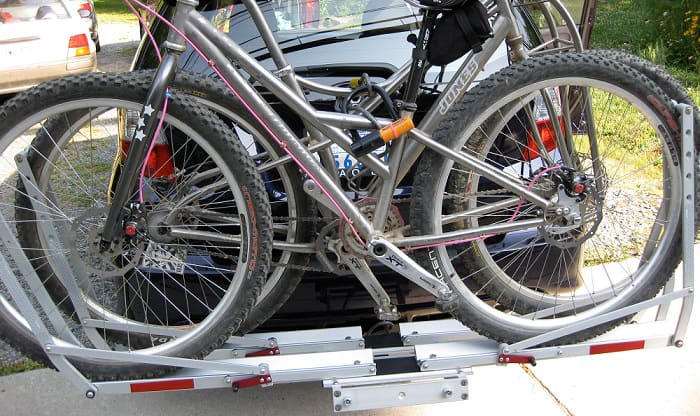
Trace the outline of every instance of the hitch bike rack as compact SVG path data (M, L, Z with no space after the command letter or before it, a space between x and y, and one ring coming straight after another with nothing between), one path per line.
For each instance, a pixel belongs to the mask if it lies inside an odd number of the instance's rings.
M361 327L354 327L252 334L233 338L202 360L187 359L78 347L75 339L58 339L52 336L42 320L39 309L54 305L3 217L0 213L0 240L9 258L0 255L0 278L52 362L64 377L91 399L98 395L183 390L228 388L236 391L243 388L295 382L321 381L324 387L332 390L332 408L338 412L464 400L469 399L468 380L472 367L488 365L534 364L539 360L588 355L665 346L681 347L687 330L693 303L694 264L693 260L695 155L693 139L693 111L691 105L677 104L682 132L683 196L683 264L657 297L553 331L508 345L498 343L478 335L454 320L402 323L398 334L386 335L394 341L388 346L374 346L375 337L363 337ZM69 356L81 356L110 361L130 361L177 367L177 371L162 378L124 381L92 382L67 361ZM550 347L537 347L552 340L609 321L654 308L658 308L652 322L626 324L587 342ZM36 310L15 274L22 274L38 302ZM670 306L673 301L681 302L677 318L669 320ZM66 327L61 317L53 317L51 326ZM16 161L22 173L21 160ZM86 315L85 326L90 326Z

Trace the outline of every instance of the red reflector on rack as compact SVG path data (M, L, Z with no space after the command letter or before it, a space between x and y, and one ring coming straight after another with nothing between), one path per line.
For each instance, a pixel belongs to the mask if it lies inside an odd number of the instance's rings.
M589 351L590 355L606 353L626 351L630 350L643 349L645 346L645 341L633 341L613 343L608 344L596 345L591 346Z
M194 379L182 379L178 380L169 380L138 383L131 383L130 388L132 393L152 392L161 391L194 389Z

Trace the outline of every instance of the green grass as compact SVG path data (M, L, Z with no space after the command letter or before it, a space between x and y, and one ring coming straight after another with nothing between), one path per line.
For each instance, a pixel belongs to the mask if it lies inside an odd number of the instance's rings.
M635 9L632 0L599 0L596 11L596 18L591 38L591 48L607 48L622 49L630 51L639 50L643 46L640 41L635 35L640 32L633 29L645 24L637 9Z
M98 21L100 24L109 23L129 23L138 24L138 20L127 6L124 0L94 0L96 12L97 12Z
M44 367L40 364L31 360L27 360L18 363L7 365L0 365L0 376L4 376L16 373L38 369L42 368Z

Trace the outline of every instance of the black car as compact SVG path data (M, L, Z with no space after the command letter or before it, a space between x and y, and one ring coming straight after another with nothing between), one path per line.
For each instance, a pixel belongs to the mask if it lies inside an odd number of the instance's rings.
M327 85L347 86L351 79L366 73L374 82L383 81L410 58L412 48L406 39L419 28L419 12L401 0L275 0L258 2L289 62L298 74ZM292 324L296 327L317 327L354 322L375 322L374 302L360 283L349 274L339 276L321 271L321 265L313 261L305 267L304 277L291 297L277 313L263 325L265 329L276 329ZM243 5L227 2L210 1L199 4L203 15L267 67L274 70L274 64ZM377 266L375 272L405 320L438 317L432 296L403 277ZM551 30L539 28L545 24L540 11L523 6L515 8L517 17L523 29L526 47L534 48L550 39ZM426 75L419 100L419 110L415 118L419 121L423 114L420 109L428 109L441 91L441 80L448 78L458 67L459 61L442 68L432 68ZM536 256L528 265L515 265L509 272L528 279L528 274L548 268L559 270L558 285L575 285L574 272L547 264L549 257ZM516 242L530 242L538 235L534 230L493 237L488 241L490 253L502 253L504 257L521 248ZM155 68L158 63L157 53L148 38L144 36L133 62L133 69ZM214 76L208 64L189 48L181 58L181 69L205 77ZM353 156L334 145L332 149L339 177L347 177L358 164ZM290 126L302 135L304 126L292 113L263 90L264 95ZM479 77L484 78L508 64L507 48L503 44ZM307 97L316 108L332 111L339 107L335 99L308 92ZM568 2L578 4L587 24L580 29L589 34L595 1ZM410 178L398 188L395 203L402 214L411 191ZM156 19L150 26L157 43L165 39L167 28ZM166 0L159 5L158 12L167 17L172 15L174 1ZM285 198L284 190L271 187L267 191L271 202ZM237 128L239 139L252 142L252 137ZM578 253L573 252L566 255L574 259ZM314 224L316 233L323 225ZM560 32L558 38L566 38L566 34ZM250 149L262 150L251 144ZM356 192L348 186L348 193Z

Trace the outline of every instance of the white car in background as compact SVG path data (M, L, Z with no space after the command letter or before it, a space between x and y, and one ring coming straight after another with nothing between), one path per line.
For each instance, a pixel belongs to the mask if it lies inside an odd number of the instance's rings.
M89 31L76 10L63 0L0 0L0 94L14 93L25 89L44 81L70 74L95 71L96 66L96 50Z

